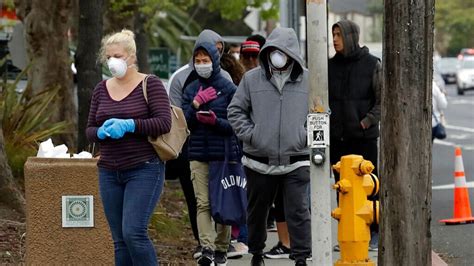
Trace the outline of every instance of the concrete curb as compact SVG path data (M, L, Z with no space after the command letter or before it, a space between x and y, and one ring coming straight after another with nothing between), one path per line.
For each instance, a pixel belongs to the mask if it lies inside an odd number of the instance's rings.
M445 261L444 262L438 254L433 251L432 252L432 266L448 266L448 265Z

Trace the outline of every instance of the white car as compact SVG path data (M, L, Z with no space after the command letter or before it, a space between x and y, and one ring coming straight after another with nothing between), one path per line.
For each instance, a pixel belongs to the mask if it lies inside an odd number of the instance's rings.
M457 76L457 91L458 95L463 95L465 90L474 90L474 56L472 57L466 57L461 61L460 61L456 76Z

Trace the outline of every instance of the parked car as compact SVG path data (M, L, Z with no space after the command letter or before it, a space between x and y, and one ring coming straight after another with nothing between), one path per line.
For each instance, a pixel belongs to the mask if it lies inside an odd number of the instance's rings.
M465 90L474 90L474 57L470 58L464 58L461 62L460 60L459 67L457 73L457 91L458 95L463 95Z
M458 59L454 57L443 57L438 60L436 64L436 69L441 75L443 79L446 84L452 84L456 83L456 76L458 63Z
M460 52L457 57L460 61L467 57L474 57L474 48L462 48L460 51Z

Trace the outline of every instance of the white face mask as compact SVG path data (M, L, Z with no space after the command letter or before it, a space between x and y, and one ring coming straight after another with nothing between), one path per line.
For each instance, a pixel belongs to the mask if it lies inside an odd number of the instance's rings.
M125 76L128 66L125 60L129 58L124 59L112 57L108 59L107 64L110 71L113 76L117 78L121 78L124 76Z
M272 65L276 68L283 68L286 64L288 59L286 54L278 50L274 50L270 55L270 60Z
M198 75L204 78L208 78L212 75L213 69L212 63L207 63L209 64L195 64L194 67Z
M231 53L232 56L237 60L241 59L240 58L240 54L238 53Z

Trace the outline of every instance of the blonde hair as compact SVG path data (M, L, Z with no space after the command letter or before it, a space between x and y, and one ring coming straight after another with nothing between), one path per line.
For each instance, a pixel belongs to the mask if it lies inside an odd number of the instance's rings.
M122 31L110 34L106 36L102 39L102 43L100 51L99 58L100 62L105 64L107 61L106 54L105 50L107 46L114 44L121 45L129 55L136 55L136 50L135 35L131 30L123 29Z

